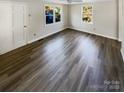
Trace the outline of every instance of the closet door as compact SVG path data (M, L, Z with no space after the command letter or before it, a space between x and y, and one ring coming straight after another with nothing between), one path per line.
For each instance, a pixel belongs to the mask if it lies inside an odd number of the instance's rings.
M26 30L27 26L25 24L26 16L25 18L26 14L25 15L26 11L25 13L26 8L25 5L21 5L17 4L18 5L14 5L13 8L13 32L14 44L14 48L16 48L20 47L24 45L26 45Z
M12 50L13 46L12 31L12 5L11 4L6 2L4 3L5 2L0 2L0 54L6 53L7 52L11 50Z

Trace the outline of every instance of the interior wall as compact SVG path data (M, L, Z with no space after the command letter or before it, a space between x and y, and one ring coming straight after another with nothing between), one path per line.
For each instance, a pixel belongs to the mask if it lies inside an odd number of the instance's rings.
M93 24L87 24L82 22L82 15L81 10L82 4L78 4L74 5L76 4L69 5L69 15L70 17L69 22L70 26L69 27L77 30L84 31L86 32L95 34L107 37L114 39L118 39L117 32L118 34L117 25L117 0L92 0L92 3L91 0L89 0L89 2L85 0L84 3L88 3L93 5Z
M61 7L63 11L62 12L62 17L61 22L51 24L47 24L46 26L45 19L44 10L45 12L44 8L44 4L49 4L46 2L42 3L36 2L30 2L29 7L29 12L31 16L29 20L30 20L30 28L29 32L30 30L29 35L29 42L36 41L38 39L40 39L44 37L52 34L63 30L63 29L67 28L68 21L67 20L67 11L68 13L67 9L67 5L60 4L56 4L52 3L51 5L55 6L59 6Z
M119 39L122 43L122 52L124 58L124 1L123 0L119 0Z
M44 7L45 2L42 1L44 0L8 0L4 1L5 0L1 1L4 3L8 3L10 5L8 10L7 11L2 10L0 10L1 13L3 13L3 15L0 15L0 25L4 26L1 28L0 29L1 33L0 31L0 44L1 42L0 49L0 54L2 54L14 49L13 44L13 38L12 25L11 27L12 23L12 5L18 3L24 3L26 4L28 9L26 10L28 10L27 15L28 16L27 19L27 28L28 26L27 35L27 43L31 43L47 36L58 32L63 30L67 28L68 26L67 16L68 10L68 6L63 4L54 4L52 5L57 5L61 7L62 7L63 11L62 12L62 21L60 22L48 25L45 24L45 20ZM6 21L1 21L4 19L6 19ZM6 44L3 43L6 41ZM5 9L9 7L7 7L4 9L7 10ZM2 7L1 9L3 9ZM30 14L30 18L29 16ZM5 15L7 16L4 16ZM5 41L2 41L3 40ZM5 46L7 47L4 47Z
M4 53L11 50L13 48L13 44L12 29L12 14L11 16L12 11L11 4L6 2L7 3L0 2L0 54Z

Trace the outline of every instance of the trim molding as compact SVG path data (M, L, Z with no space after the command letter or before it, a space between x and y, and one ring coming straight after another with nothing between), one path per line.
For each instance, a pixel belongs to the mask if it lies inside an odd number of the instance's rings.
M27 45L37 41L45 38L55 34L60 32L68 28L62 28L64 29L51 33L45 35L35 39L27 42L28 43L19 47L13 48L9 50L2 53L0 53L0 55L2 55L14 50L18 48L20 48Z
M35 42L44 38L48 37L52 35L60 32L68 28L65 28L61 30L56 32L50 33L40 37L30 41L28 41L28 44Z
M83 32L90 34L101 36L107 38L119 41L120 42L122 41L118 40L118 38L111 37L100 34L94 32L90 32L85 30L81 30L77 28L71 27L68 28L70 29L78 31Z

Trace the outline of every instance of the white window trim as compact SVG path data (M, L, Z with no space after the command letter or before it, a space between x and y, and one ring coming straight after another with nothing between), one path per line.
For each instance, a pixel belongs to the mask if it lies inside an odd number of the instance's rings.
M92 25L94 24L94 15L93 11L94 11L93 3L84 3L81 8L81 20L82 24L86 24L89 25L87 24ZM92 6L92 15L93 17L92 22L88 23L87 23L82 20L83 16L83 7L84 5L88 5Z
M55 24L61 23L62 21L63 10L62 6L58 5L50 4L44 4L44 14L45 22L45 26ZM45 10L45 6L47 6L47 5L52 7L53 9L53 23L47 24L46 23L46 17ZM60 11L61 15L61 20L59 22L55 22L55 10L54 12L55 7L60 7L61 9L61 13Z

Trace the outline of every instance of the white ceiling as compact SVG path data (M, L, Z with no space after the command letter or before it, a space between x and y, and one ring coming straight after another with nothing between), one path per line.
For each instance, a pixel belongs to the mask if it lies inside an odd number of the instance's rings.
M81 0L45 0L45 2L57 3L66 4L77 3L81 3L83 1Z
M112 1L110 0L45 0L43 1L52 3L65 4L79 4L89 2L97 2L108 1Z

